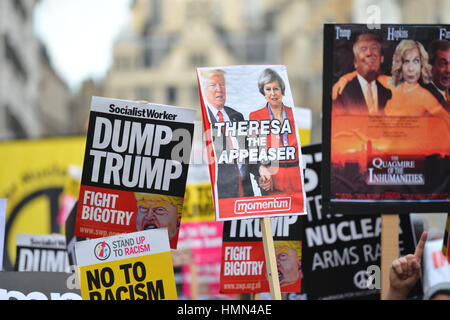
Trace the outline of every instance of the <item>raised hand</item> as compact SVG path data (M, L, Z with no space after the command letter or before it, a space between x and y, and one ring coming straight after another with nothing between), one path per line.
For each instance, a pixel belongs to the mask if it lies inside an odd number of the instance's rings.
M421 261L427 236L427 232L423 232L415 250L414 254L409 254L394 260L390 269L389 279L390 281L390 287L386 299L392 300L405 299L420 277L421 271Z

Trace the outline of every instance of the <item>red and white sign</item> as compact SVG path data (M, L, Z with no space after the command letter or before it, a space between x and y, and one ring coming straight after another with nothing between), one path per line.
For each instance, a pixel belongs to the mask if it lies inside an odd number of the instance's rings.
M240 66L209 68L198 68L197 71L210 176L217 221L289 215L306 215L302 168L301 145L295 121L295 106L293 101L285 65L260 65L258 66Z
M77 210L75 235L88 238L96 238L151 229L167 228L172 249L176 249L188 170L194 126L195 110L156 104L143 104L133 101L94 97L92 100L82 177Z

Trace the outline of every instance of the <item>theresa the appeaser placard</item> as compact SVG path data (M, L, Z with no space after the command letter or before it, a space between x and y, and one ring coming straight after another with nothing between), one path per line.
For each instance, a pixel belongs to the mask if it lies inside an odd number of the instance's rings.
M295 107L290 89L286 67L281 65L261 65L259 66L237 66L206 68L197 69L201 99L203 123L208 154L210 176L217 220L229 220L305 214L300 142L295 121Z

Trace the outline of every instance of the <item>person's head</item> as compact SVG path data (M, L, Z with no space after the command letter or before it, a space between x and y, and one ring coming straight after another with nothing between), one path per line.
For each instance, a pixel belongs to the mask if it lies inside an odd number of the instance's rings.
M260 76L258 80L258 86L260 93L264 96L271 107L281 107L282 103L282 98L285 93L285 84L283 80L279 74L273 70L268 68L263 71Z
M369 82L370 82L376 79L380 73L382 63L384 62L384 57L382 51L381 45L381 41L379 36L373 33L363 33L358 36L353 46L354 60L354 65L357 72L364 78Z
M428 84L431 78L431 67L428 61L428 55L422 44L413 40L402 40L397 46L393 55L392 74L393 84L397 86L405 81L411 84L415 83L421 79L423 83Z
M450 300L450 290L445 291L439 292L434 295L433 296L430 300Z
M298 280L300 272L299 271L301 267L301 249L299 241L274 241L275 253L277 262L277 266L279 275L280 286L285 286L290 285L294 283Z
M424 300L450 300L450 282L447 280L443 280L445 281L439 282L428 288L424 290ZM444 272L443 275L445 274Z
M447 40L434 40L430 45L429 49L430 59L430 63L432 66L432 78L433 82L436 86L442 90L447 90L450 86L450 42Z
M169 238L174 237L177 233L181 220L183 200L179 197L155 194L141 193L135 193L135 197L137 202L138 212L136 223L137 230L140 231L149 229L164 228L168 229Z
M205 69L200 71L200 74L204 80L203 81L203 91L204 89L206 99L210 105L220 111L224 106L226 99L226 90L225 75L225 71L220 69Z

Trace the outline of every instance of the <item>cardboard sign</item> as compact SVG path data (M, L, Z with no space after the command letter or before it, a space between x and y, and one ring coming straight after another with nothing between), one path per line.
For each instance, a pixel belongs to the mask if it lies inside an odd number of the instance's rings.
M187 185L185 194L186 200L183 209L183 223L180 228L178 249L188 249L192 250L195 265L196 264L220 263L220 256L222 241L223 222L219 221L215 221L214 211L211 194L211 187L209 183L195 183Z
M3 269L3 258L4 246L5 232L6 212L6 204L7 200L5 199L0 199L0 271L4 270Z
M301 228L303 236L302 279L302 288L308 300L325 299L380 299L380 274L379 269L381 258L381 246L380 242L381 226L381 215L358 215L330 214L322 211L321 178L322 153L320 143L302 148L305 166L305 187L307 199L308 216L301 220ZM414 236L409 215L401 215L399 229L399 254L403 256L414 252L415 248ZM421 295L420 281L411 292L410 297ZM369 276L373 276L373 280L369 281Z
M442 239L438 239L434 240L430 240L426 242L423 255L423 281L424 299L430 299L440 291L446 291L450 290L450 264L444 255L442 254L441 250Z
M70 270L69 261L66 246L66 239L64 235L54 234L48 235L17 234L17 246L16 261L14 269L21 272L29 271L52 272L69 272Z
M142 104L132 101L93 97L91 107L90 119L78 206L75 235L88 238L96 238L154 228L168 228L171 248L176 249L177 240L180 224L194 128L195 110L155 104Z
M295 110L285 66L240 66L197 69L201 99L202 113L209 164L209 169L216 214L216 220L224 220L245 219L259 217L284 216L305 214L303 180L301 169L301 146L295 122Z
M245 220L224 221L220 286L221 293L257 293L270 291L268 279L266 273L266 261L262 239L262 234L259 219L247 219ZM301 276L302 250L300 216L276 217L271 218L271 223L281 292L301 292Z
M57 221L62 191L67 180L68 168L72 165L82 165L86 140L85 136L75 137L49 138L33 140L15 140L0 143L0 153L2 157L2 165L0 169L0 198L8 199L6 215L4 267L6 271L12 271L15 263L16 245L16 237L17 233L30 234L42 234L61 233L61 228Z
M84 300L177 300L177 295L172 262L167 232L167 228L161 228L97 239L83 241L75 243L75 247L79 271L81 292Z
M79 237L75 236L76 215L78 206L77 201L73 206L65 222L65 235L67 247L67 252L69 260L70 265L77 265L76 255L75 248L75 242L86 240L87 238L83 237Z
M296 107L295 110L295 120L297 128L299 132L299 135L302 146L309 145L310 143L311 138L312 118L312 112L310 109L301 107Z
M370 29L365 25L330 25L325 25L323 127L324 169L323 201L327 212L354 214L376 213L381 214L397 214L415 212L447 212L450 199L450 109L445 96L449 88L444 76L438 76L440 59L447 63L447 57L439 55L439 48L448 43L449 25L382 25L377 29ZM412 72L405 67L410 61L415 63L415 68ZM367 52L373 53L371 63L367 64Z
M447 214L446 224L445 229L443 243L442 247L442 251L443 255L447 257L448 262L450 263L449 245L450 233L449 234L450 226L450 214Z
M67 179L62 192L59 209L57 221L62 228L65 227L66 220L70 213L72 209L78 200L81 181L82 169L80 166L69 166Z
M0 272L0 300L81 300L80 290L72 288L68 284L71 280L71 274L63 272Z

